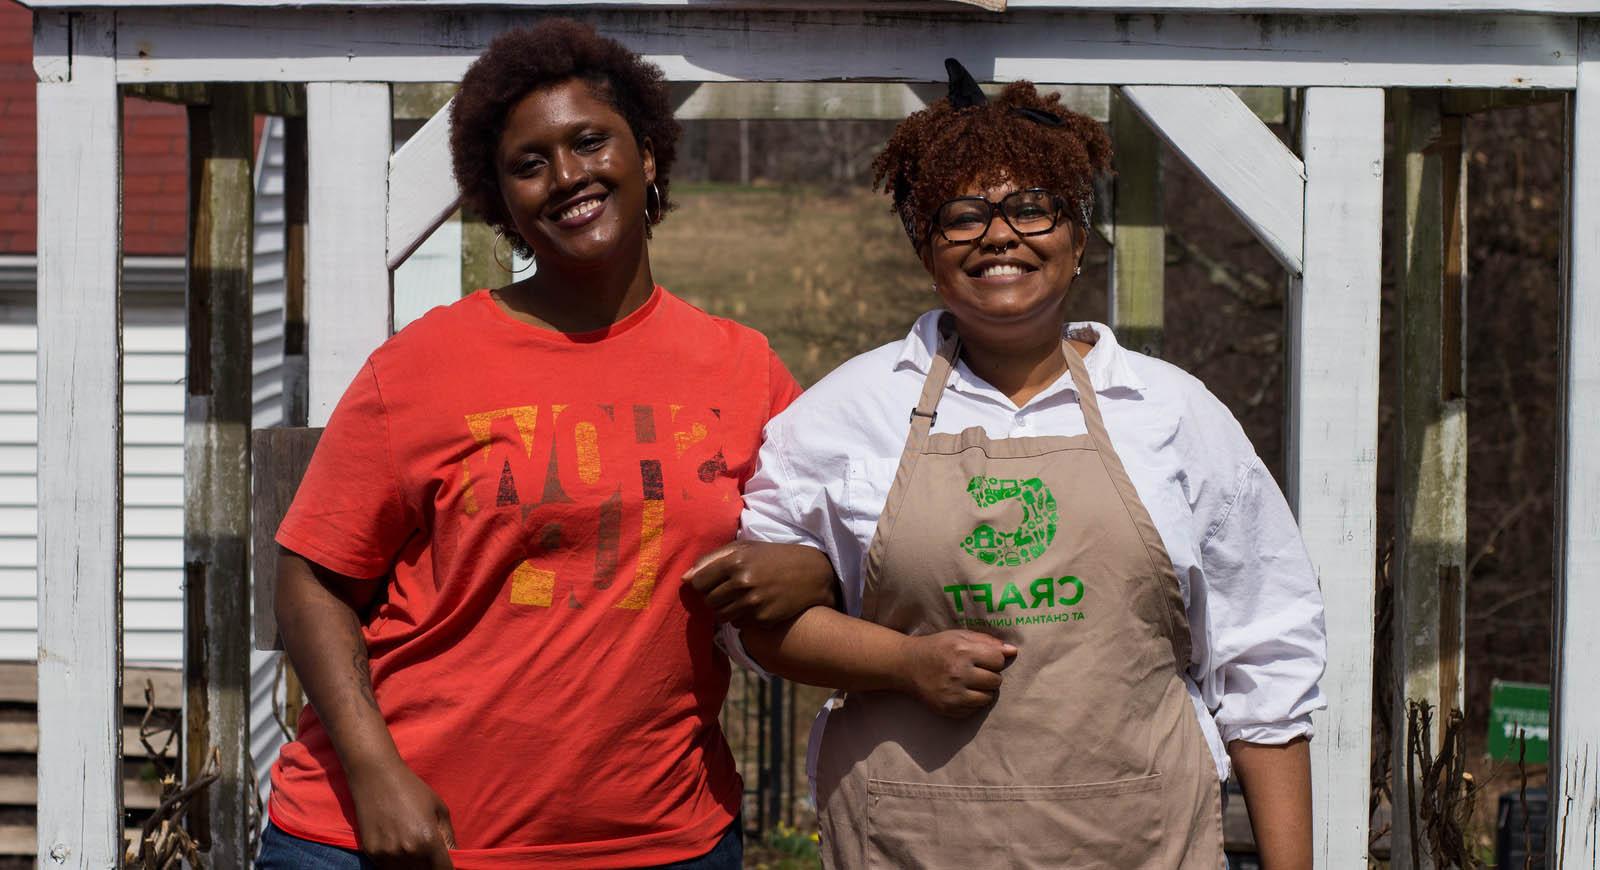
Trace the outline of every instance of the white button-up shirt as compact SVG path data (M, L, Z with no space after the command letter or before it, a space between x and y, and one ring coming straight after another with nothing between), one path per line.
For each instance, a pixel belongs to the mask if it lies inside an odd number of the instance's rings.
M1236 740L1277 745L1311 731L1311 712L1326 705L1317 685L1326 663L1322 597L1298 528L1283 496L1229 410L1195 378L1166 362L1121 348L1108 327L1094 322L1069 325L1069 333L1095 344L1084 359L1111 439L1175 566L1190 624L1193 648L1186 681L1221 779L1230 771L1224 744ZM768 423L756 473L746 486L741 538L811 545L828 554L841 580L847 613L860 613L866 556L906 441L910 418L937 347L939 311L923 314L905 339L857 356L834 371ZM1087 431L1069 373L1020 407L958 360L940 403L933 432L953 433L981 426L991 439L1045 435L1072 436ZM725 647L751 667L731 629L724 634ZM812 734L812 761L823 720Z

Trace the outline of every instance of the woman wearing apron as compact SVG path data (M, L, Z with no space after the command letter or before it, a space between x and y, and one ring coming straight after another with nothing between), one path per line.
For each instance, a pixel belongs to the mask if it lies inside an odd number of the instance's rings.
M1104 325L1067 323L1066 303L1086 239L1093 177L1110 166L1109 142L1100 126L1017 82L991 103L958 65L950 62L952 97L906 119L876 166L946 309L922 316L906 339L850 360L769 424L756 475L747 486L742 537L815 545L834 560L849 614L814 607L784 627L745 629L741 641L756 662L777 674L841 690L814 728L811 760L826 864L834 868L1206 868L1223 864L1219 786L1232 763L1245 789L1265 868L1310 867L1309 736L1324 659L1321 596L1297 529L1281 494L1228 411L1192 376L1120 347Z

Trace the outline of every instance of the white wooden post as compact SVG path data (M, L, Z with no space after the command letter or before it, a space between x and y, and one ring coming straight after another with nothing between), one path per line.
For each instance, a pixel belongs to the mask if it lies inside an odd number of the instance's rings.
M1329 649L1327 670L1321 684L1330 707L1315 717L1316 734L1312 744L1316 867L1328 870L1365 866L1367 854L1373 625L1380 302L1382 173L1384 152L1384 93L1377 89L1308 88L1305 95L1302 150L1306 174L1304 273L1290 288L1290 354L1287 487L1325 598Z
M1570 214L1563 382L1564 412L1558 521L1554 632L1554 743L1552 747L1550 853L1558 870L1600 867L1600 681L1595 678L1595 663L1600 660L1600 634L1594 626L1600 613L1600 444L1600 19L1582 22L1579 45L1579 77L1574 103L1569 184Z
M40 15L36 32L38 55L38 451L38 854L41 867L107 868L117 866L122 852L121 732L121 305L119 289L121 210L120 102L115 79L114 13L93 11Z
M389 336L391 318L390 272L387 264L386 227L389 159L392 146L390 94L388 85L363 82L347 83L316 82L307 84L308 182L308 283L309 424L324 426L335 405L370 353Z

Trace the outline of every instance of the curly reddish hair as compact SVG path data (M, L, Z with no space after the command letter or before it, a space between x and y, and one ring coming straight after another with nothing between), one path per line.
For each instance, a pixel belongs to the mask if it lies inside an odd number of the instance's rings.
M972 183L986 187L1010 181L1022 187L1042 187L1064 196L1074 222L1087 228L1086 207L1093 202L1095 177L1111 170L1112 146L1104 127L1095 120L1061 107L1059 94L1041 95L1030 81L1017 81L1006 86L1001 94L984 104L957 108L944 98L913 114L898 125L873 165L873 185L892 195L894 209L918 249L927 242L936 210ZM1029 117L1028 113L1045 113L1061 120L1058 127Z
M463 194L463 203L502 233L524 257L531 253L507 213L498 181L496 154L507 115L524 96L537 89L574 79L589 82L596 96L611 104L627 122L638 144L649 139L655 158L659 208L656 223L671 209L669 171L675 158L680 128L674 117L663 72L617 41L598 35L590 26L570 19L558 18L499 34L467 70L451 108L451 148L454 174Z

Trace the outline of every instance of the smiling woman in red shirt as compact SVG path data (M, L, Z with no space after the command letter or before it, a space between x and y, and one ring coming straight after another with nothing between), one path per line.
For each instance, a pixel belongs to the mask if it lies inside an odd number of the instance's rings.
M257 867L669 867L709 870L739 866L741 782L716 719L728 687L728 659L712 644L718 616L736 613L742 595L775 620L832 599L833 573L825 558L806 548L770 550L711 606L680 579L699 556L732 540L764 424L798 395L798 387L759 333L689 306L652 281L648 231L670 208L668 177L677 132L659 70L581 24L557 19L499 37L468 72L453 108L452 149L465 200L537 266L531 277L434 310L375 350L338 405L277 539L282 546L276 606L284 644L312 701L272 771L271 822Z

